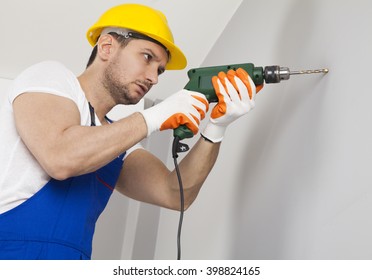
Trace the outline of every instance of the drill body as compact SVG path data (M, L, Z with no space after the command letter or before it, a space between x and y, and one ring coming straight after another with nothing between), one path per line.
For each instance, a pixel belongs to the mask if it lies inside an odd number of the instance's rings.
M277 83L284 79L289 79L289 69L276 66L257 67L250 63L244 63L242 64L238 64L215 66L195 68L188 71L189 81L184 88L188 90L199 92L205 95L209 103L218 102L218 100L211 82L213 76L217 76L220 71L226 72L231 69L236 71L238 68L242 68L249 74L256 86L261 85L265 82L268 83ZM186 126L183 125L174 130L174 136L177 136L181 139L194 137L192 133Z
M189 70L188 73L189 81L184 88L188 90L196 91L205 94L209 102L217 102L218 100L213 88L211 80L213 76L216 76L220 71L226 72L231 69L236 70L240 68L244 69L249 75L252 79L256 86L261 85L265 82L268 83L278 83L282 80L289 79L289 69L285 67L274 66L258 67L251 63L244 63L242 64L237 64L217 66L205 67L197 68Z
M256 67L250 63L246 63L244 64L225 65L219 66L214 66L191 69L188 72L189 81L184 88L188 90L195 91L199 92L205 95L207 99L210 103L214 102L218 102L218 100L211 82L213 76L217 76L220 71L226 72L231 69L235 70L239 68L243 68L250 76L253 80L254 77L254 82L257 86L263 83L263 67Z

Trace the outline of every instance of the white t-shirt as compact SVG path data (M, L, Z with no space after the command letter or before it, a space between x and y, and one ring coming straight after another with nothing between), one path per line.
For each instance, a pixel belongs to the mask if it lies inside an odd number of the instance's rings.
M82 126L91 126L89 105L84 93L75 75L62 64L54 61L45 61L30 67L21 73L14 81L9 91L7 100L0 107L0 168L1 172L0 179L0 214L5 212L17 206L29 198L42 188L50 179L49 175L45 172L24 144L16 129L14 120L12 104L15 98L21 94L29 92L36 92L56 95L71 99L77 106L80 113L81 123ZM136 148L141 148L140 144L127 151L127 155ZM96 116L96 126L101 125Z

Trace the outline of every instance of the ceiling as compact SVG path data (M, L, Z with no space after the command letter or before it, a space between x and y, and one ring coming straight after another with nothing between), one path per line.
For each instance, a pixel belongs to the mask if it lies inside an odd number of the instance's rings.
M195 67L200 65L243 0L225 0L221 1L209 0L180 0L174 1L170 0L124 1L110 0L100 1L86 0L82 1L70 0L57 1L43 0L28 1L24 0L2 0L0 12L1 40L0 65L0 78L7 79L12 79L27 66L40 61L48 59L59 60L71 69L74 73L78 74L83 71L91 49L85 37L86 30L93 24L104 11L113 6L124 3L137 3L151 6L162 11L167 17L175 38L176 43L185 53L188 59L188 67ZM185 72L172 75L182 75L182 82L187 79Z

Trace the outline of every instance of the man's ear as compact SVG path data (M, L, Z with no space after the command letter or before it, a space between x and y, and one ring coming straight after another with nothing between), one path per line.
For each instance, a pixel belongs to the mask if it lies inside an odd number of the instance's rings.
M105 35L100 36L97 43L97 54L102 60L106 60L109 58L113 51L113 42L114 40L112 36L108 34L103 34Z

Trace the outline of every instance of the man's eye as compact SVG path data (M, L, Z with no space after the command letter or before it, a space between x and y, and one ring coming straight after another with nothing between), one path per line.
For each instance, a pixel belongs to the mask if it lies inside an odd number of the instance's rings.
M144 54L145 60L151 61L150 60L152 59L152 55L146 53Z

